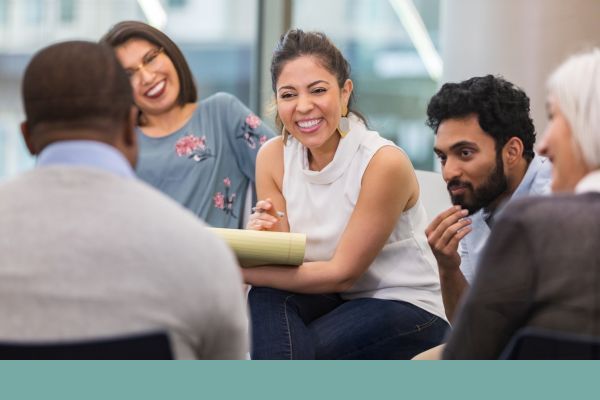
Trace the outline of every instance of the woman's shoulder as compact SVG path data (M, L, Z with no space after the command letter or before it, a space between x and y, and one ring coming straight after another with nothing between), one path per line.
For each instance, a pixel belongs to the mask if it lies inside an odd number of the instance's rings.
M216 107L229 108L238 107L245 108L244 104L235 96L229 93L223 92L217 92L200 101L200 107L209 107L213 108Z
M417 200L419 195L419 190L416 175L411 161L404 151L392 143L391 145L385 145L378 148L370 159L367 165L362 178L362 185L371 189L383 191L391 185L397 189L401 188L402 194L395 192L398 197L406 196L406 202L403 210L405 211L413 207Z
M258 152L256 164L257 180L260 180L260 176L264 177L269 176L274 180L279 188L282 188L284 165L284 159L283 152L284 144L281 136L277 136L270 139L262 145Z
M394 182L401 185L412 185L416 179L414 172L414 168L410 159L406 153L393 142L382 137L375 131L367 131L368 136L362 141L361 146L366 155L364 158L366 165L363 179L371 180L373 179L378 180L382 179L388 182Z
M359 147L369 155L370 163L375 162L384 166L389 165L389 168L394 168L408 164L411 164L410 159L402 149L392 141L383 137L377 131L368 129L363 124L363 132Z
M396 174L400 174L405 173L413 168L410 159L402 149L392 143L378 147L374 153L370 161L369 165L379 170L383 170L392 172L396 172Z
M233 95L225 92L218 92L201 101L199 108L202 113L221 119L221 120L231 124L241 124L245 123L254 128L260 126L262 122L259 117L246 106L243 102Z
M268 158L275 157L282 157L284 145L282 136L275 136L264 143L261 147L259 151L259 157L264 157Z

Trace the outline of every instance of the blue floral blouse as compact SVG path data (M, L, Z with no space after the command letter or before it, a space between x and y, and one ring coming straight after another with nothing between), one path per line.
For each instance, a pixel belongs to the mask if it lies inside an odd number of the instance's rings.
M193 115L185 126L169 135L158 138L147 137L138 127L140 151L136 172L140 178L168 195L200 217L210 225L217 227L234 228L241 228L246 194L250 184L254 190L255 178L255 164L257 152L261 145L275 134L262 121L234 96L224 93L217 93L199 103Z

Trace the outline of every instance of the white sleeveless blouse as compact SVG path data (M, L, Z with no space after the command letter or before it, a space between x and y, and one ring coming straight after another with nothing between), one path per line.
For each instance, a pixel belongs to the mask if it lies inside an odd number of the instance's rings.
M331 259L358 200L362 176L373 155L383 146L397 146L392 142L380 137L377 132L368 131L360 119L350 114L351 131L340 142L333 161L320 171L309 171L306 148L291 136L284 148L284 167L283 190L291 232L307 233L307 245L305 261L325 261ZM348 291L340 294L344 299L375 298L406 301L446 320L442 301L436 261L429 247L424 233L427 222L425 211L420 200L410 209L403 212L382 250L364 274Z

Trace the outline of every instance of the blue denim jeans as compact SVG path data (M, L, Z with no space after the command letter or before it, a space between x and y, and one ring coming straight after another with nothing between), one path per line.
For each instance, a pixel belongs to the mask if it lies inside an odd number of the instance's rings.
M446 321L410 303L399 301L364 298L346 301L336 294L310 295L293 293L265 287L253 287L249 293L249 300L252 328L252 342L251 355L252 359L409 359L421 352L442 343L449 326Z

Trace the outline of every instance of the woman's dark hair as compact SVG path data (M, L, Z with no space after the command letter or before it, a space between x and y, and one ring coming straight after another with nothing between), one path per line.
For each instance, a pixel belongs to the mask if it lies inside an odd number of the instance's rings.
M339 88L342 88L347 79L350 79L351 69L350 65L340 51L324 33L318 32L305 32L299 29L291 29L282 35L279 40L273 53L270 70L271 74L273 92L276 93L276 83L284 67L287 63L296 59L302 56L312 56L318 59L324 68L336 77ZM354 94L352 93L349 99L348 106L348 110L354 113L366 123L365 119L360 113L353 109L354 99ZM281 122L277 116L277 124L281 129Z
M430 100L427 110L427 124L436 134L439 126L444 120L456 118L463 118L473 114L477 115L480 128L494 138L498 154L511 137L517 137L522 141L524 146L523 156L529 163L534 157L535 130L533 122L529 115L530 109L529 99L523 90L502 78L491 75L480 77L475 77L459 83L446 83L441 88Z
M180 83L180 90L177 99L178 105L182 106L188 103L193 103L197 101L197 91L190 68L182 53L175 43L167 36L156 28L139 21L122 21L113 26L100 40L101 43L105 43L114 48L119 46L131 39L142 39L164 49L165 54L169 57L173 64L177 73Z

